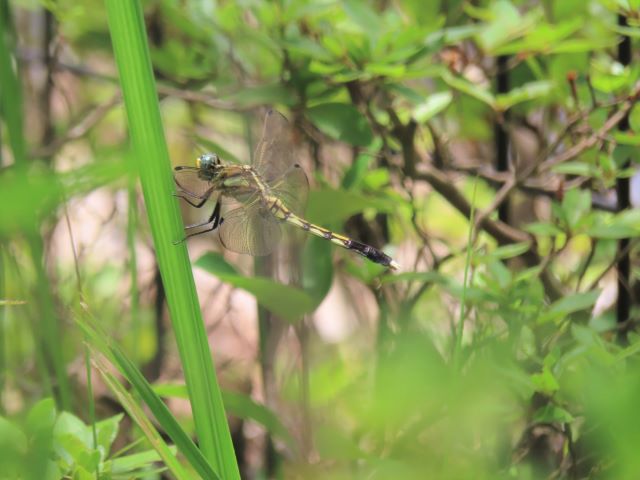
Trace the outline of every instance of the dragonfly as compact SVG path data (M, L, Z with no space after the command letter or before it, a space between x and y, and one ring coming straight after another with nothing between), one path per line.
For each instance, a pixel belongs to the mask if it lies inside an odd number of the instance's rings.
M216 199L213 211L204 222L186 226L187 231L206 226L203 230L188 234L185 238L217 230L222 245L229 250L254 256L269 255L280 243L282 224L288 224L360 255L373 262L395 270L399 269L399 264L379 249L309 222L303 216L307 201L309 185L305 172L295 158L292 139L292 130L287 119L277 111L271 109L266 115L262 137L258 144L251 165L223 163L216 153L204 153L197 158L195 166L175 166L174 179L178 189L177 195L196 208L202 208L210 198Z

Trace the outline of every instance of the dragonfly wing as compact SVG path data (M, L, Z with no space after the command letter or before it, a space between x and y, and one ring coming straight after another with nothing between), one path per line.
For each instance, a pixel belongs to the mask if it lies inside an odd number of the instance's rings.
M192 197L199 198L206 198L211 192L211 183L199 177L197 168L180 166L179 166L174 169L174 181L180 190Z
M266 115L262 137L256 148L253 164L255 169L267 183L277 180L283 176L295 162L293 152L293 130L287 119L281 114L274 110L270 110Z
M306 208L309 186L308 180L304 171L300 165L294 164L283 174L281 178L272 182L271 187L272 193L279 197L290 210L297 215L302 216Z
M224 247L235 252L257 256L267 255L275 249L279 242L281 235L280 226L275 218L268 212L263 210L259 201L249 205L242 205L223 214L223 220L219 233L220 239Z

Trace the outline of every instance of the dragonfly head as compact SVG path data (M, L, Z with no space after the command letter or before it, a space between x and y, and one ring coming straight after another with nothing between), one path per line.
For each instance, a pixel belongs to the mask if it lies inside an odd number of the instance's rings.
M221 163L220 159L217 154L213 153L206 153L199 156L196 161L196 167L201 170L206 171L212 171L216 169Z

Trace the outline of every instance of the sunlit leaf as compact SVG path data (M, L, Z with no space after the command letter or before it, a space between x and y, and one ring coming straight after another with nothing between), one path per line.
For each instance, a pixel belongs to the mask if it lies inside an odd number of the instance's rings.
M563 232L559 227L551 223L547 222L535 222L528 224L524 227L526 231L535 235L543 236L556 236L562 234Z
M362 32L373 35L375 33L379 32L381 28L381 19L371 8L368 3L361 0L345 0L343 3L345 11L350 19L357 25L359 26Z
M610 239L617 239L637 237L640 236L640 210L635 209L624 211L606 219L599 217L594 225L587 229L585 233L595 238Z
M531 376L531 379L535 389L537 391L546 395L551 395L559 389L560 387L557 380L551 371L547 368L543 368L542 372Z
M532 100L538 98L543 98L550 94L554 87L553 82L546 81L530 82L518 88L512 89L506 94L497 95L495 102L496 107L502 110L506 110L520 103Z
M551 169L556 173L559 173L572 175L587 176L598 176L599 173L597 168L593 165L585 162L580 162L577 161L573 162L567 162L556 165Z
M442 71L441 74L442 79L450 86L488 105L493 108L495 105L496 99L486 87L473 84L465 79L458 77L456 77L447 71Z
M533 421L539 423L571 423L575 418L564 408L551 404L547 404L536 411L533 416Z
M570 295L552 304L549 310L552 313L571 313L577 311L583 310L592 306L599 295L600 291L592 291L594 292L581 293Z
M422 103L416 106L413 112L414 119L419 123L424 123L428 121L439 113L446 109L453 99L451 92L441 92L430 96Z

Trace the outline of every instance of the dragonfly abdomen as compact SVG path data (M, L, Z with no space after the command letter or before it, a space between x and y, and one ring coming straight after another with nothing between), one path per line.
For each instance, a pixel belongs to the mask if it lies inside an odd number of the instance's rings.
M291 212L278 197L268 197L269 211L277 218L321 238L329 241L341 247L355 252L374 262L397 270L400 266L390 257L383 252L369 245L352 239L346 236L335 233L327 229L307 221Z

